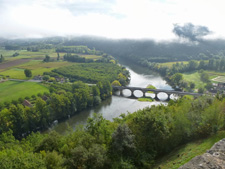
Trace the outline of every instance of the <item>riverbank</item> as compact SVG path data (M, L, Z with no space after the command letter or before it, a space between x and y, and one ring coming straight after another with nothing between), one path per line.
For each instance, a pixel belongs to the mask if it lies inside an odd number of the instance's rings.
M159 102L155 101L149 102L143 102L139 101L136 99L131 99L123 97L115 96L113 96L104 101L99 105L95 107L90 108L79 113L51 128L48 131L54 130L61 134L64 134L68 128L68 126L74 130L77 126L81 125L85 125L88 118L93 116L94 113L100 114L106 119L111 121L115 118L120 116L121 114L125 114L132 113L138 110L142 109L146 107L150 107L153 105L168 104L165 102ZM145 87L151 84L157 88L159 89L163 89L172 90L172 89L157 73L147 70L146 70L141 67L129 63L129 65L124 65L122 61L122 63L120 63L128 69L130 73L130 82L127 86L140 87ZM138 93L139 92L135 93L137 96L141 96L142 92ZM126 91L124 91L125 96L126 95Z

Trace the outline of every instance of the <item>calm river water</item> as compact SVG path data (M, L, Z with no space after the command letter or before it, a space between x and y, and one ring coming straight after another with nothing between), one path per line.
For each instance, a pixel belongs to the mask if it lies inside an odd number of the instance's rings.
M86 124L86 119L87 121L88 117L92 117L94 113L98 113L102 114L105 119L112 120L116 117L120 117L118 116L123 113L126 114L129 112L132 113L138 110L148 106L160 104L167 104L163 102L139 102L139 101L135 99L131 99L123 97L116 96L112 96L112 97L102 102L99 106L83 111L67 120L64 122L62 122L50 129L51 130L55 130L59 133L63 134L66 130L68 125L68 123L71 128L75 129L76 126L80 124ZM172 88L157 74L153 72L147 71L146 69L130 64L129 65L119 62L122 64L130 71L131 79L129 86L138 87L146 87L150 84L154 86L158 89L163 89L172 90ZM136 96L140 95L137 90L135 94Z

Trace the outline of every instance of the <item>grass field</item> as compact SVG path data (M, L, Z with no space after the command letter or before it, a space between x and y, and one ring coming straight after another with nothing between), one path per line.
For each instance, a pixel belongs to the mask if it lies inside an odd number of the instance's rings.
M27 79L24 74L24 69L31 69L33 77L38 75L42 75L44 71L45 72L50 72L51 70L65 66L69 66L76 63L61 61L50 62L46 63L42 62L44 57L48 54L50 57L55 59L56 61L57 55L57 54L54 49L43 49L37 52L33 52L25 50L5 50L1 48L0 49L0 53L4 56L6 61L0 64L0 75L7 76L8 76L13 79ZM83 55L79 55L88 59L93 59L95 60L101 58L101 56L95 55ZM19 52L19 56L13 57L12 56L15 52ZM65 53L59 53L61 59L63 59L63 57Z
M225 76L225 72L221 72L209 71L204 71L206 72L210 75L221 76Z
M44 59L45 55L49 55L52 58L56 59L58 55L57 54L55 51L55 49L42 49L37 52L35 52L24 50L8 50L0 49L0 54L2 54L5 58L7 60L15 60L24 58L39 59ZM81 56L81 57L85 57L87 59L93 59L95 60L101 58L102 56L97 55L93 55L77 54ZM67 53L59 53L61 59L63 59L63 56ZM19 55L15 57L12 57L12 56L15 52L19 53Z
M33 52L25 50L5 50L2 48L0 48L0 52L4 57L6 61L0 64L0 75L7 76L12 79L27 79L24 73L24 69L30 69L32 72L32 77L39 75L41 75L45 72L49 72L54 69L66 66L70 66L77 63L62 61L63 57L66 53L59 53L60 57L60 61L56 61L57 55L54 49L42 49L37 52ZM35 95L38 93L42 93L49 90L46 87L41 85L41 84L29 82L22 82L8 81L0 84L0 102L9 101L13 99L17 99L21 97L30 96L34 94ZM93 59L95 60L101 58L101 56L95 55L79 55L88 59ZM53 62L43 62L45 55L48 55L56 60ZM11 57L16 52L20 54L15 57Z
M194 82L195 84L195 88L198 88L203 87L207 84L201 81L200 74L197 72L193 72L191 73L183 73L183 77L185 81L190 82Z
M39 93L49 92L48 88L39 83L31 82L25 82L11 81L7 81L5 82L0 83L0 102L4 102L7 101L16 100L21 97L24 97L29 96L29 97L33 95L37 95Z
M216 134L206 139L200 140L193 142L187 144L179 147L169 154L156 161L156 167L155 165L154 169L162 168L160 169L176 169L180 167L182 165L186 163L196 156L201 155L211 148L214 144L225 137L225 131L221 131Z
M69 66L76 63L74 63L61 61L59 62L43 62L40 60L32 60L28 62L20 65L14 66L14 67L9 69L3 70L0 73L0 75L8 76L13 79L27 79L24 73L24 69L31 69L33 77L38 75L42 75L44 71L45 72L49 72L54 69L57 68L65 66Z
M85 55L81 54L83 55L78 54L82 57L85 57L87 59L94 59L95 60L101 58L103 56L97 55Z
M160 63L159 65L171 68L173 64L180 63L182 63L182 62L167 62L163 63ZM183 62L183 64L188 64L188 62L187 61L183 61Z

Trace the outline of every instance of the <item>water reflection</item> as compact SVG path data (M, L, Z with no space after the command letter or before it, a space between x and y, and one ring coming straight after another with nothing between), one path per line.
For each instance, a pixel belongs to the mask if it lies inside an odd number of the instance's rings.
M101 113L105 119L112 120L116 117L119 117L122 113L127 114L128 112L132 113L140 109L154 105L163 104L168 104L165 102L155 102L157 101L149 102L141 102L136 99L133 99L125 98L131 95L131 92L128 90L124 90L123 93L126 97L114 96L102 102L99 106L83 111L67 120L64 122L59 123L58 125L52 128L53 129L62 134L66 131L68 125L72 127L73 129L80 124L86 124L88 117L93 117L94 112L95 113ZM136 87L146 87L150 84L154 86L158 89L163 89L172 90L172 88L158 75L148 74L144 74L147 72L140 71L137 73L128 67L128 69L130 72L131 76L131 80L129 86ZM138 97L142 97L143 93L140 91L136 91L135 90L134 95ZM146 93L146 95L148 95L154 98L155 94L150 93ZM168 97L167 94L164 97L163 92L161 97L166 99Z

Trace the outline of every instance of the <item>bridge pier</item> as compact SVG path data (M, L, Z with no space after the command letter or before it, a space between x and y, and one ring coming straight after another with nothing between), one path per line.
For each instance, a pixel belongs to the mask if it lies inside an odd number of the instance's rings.
M158 93L154 92L155 96L154 98L156 101L160 101L160 99L158 97Z
M135 97L134 92L134 90L130 90L131 92L131 96L129 97Z
M170 101L170 95L172 94L166 94L168 95L168 99L167 97L166 101Z
M146 97L146 92L142 91L143 93L143 97Z
M120 91L120 96L124 96L123 93L123 89L118 90Z

